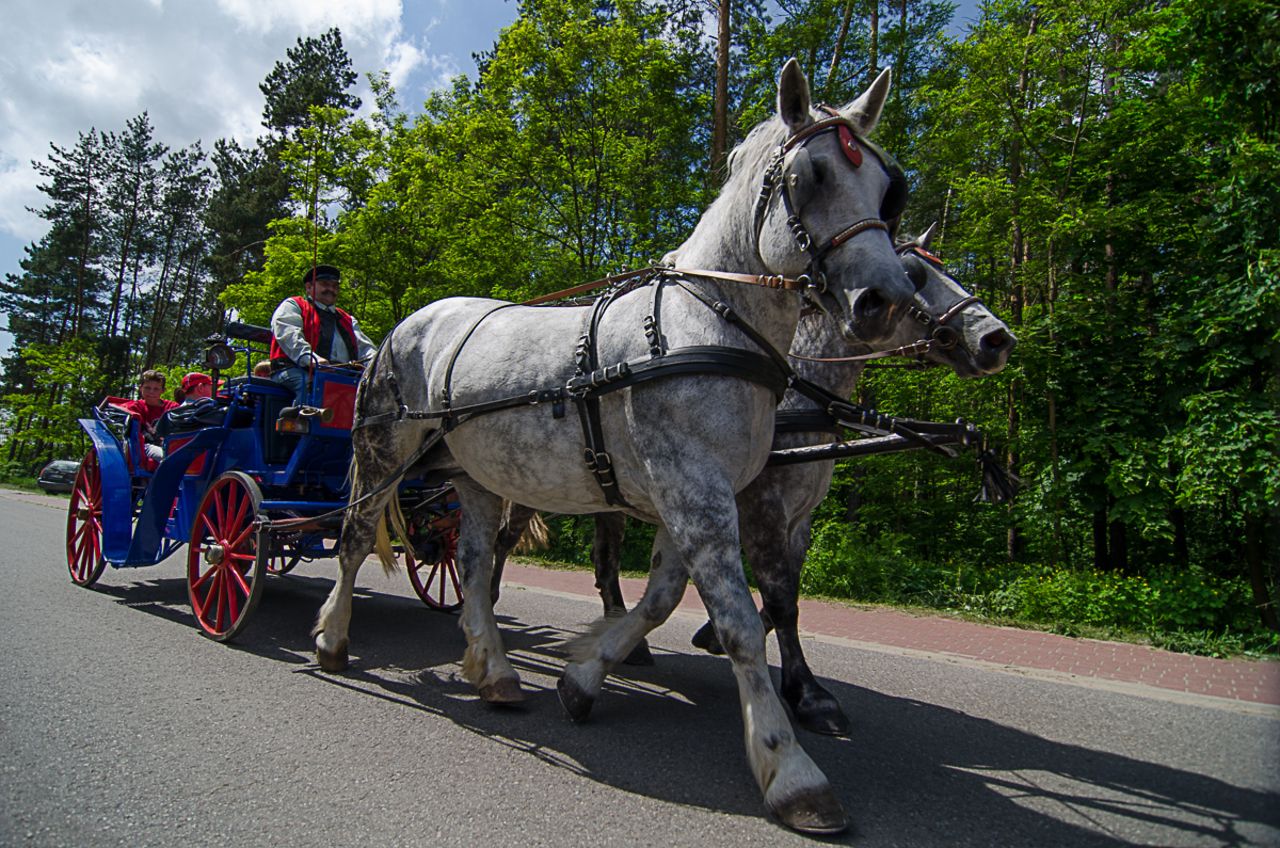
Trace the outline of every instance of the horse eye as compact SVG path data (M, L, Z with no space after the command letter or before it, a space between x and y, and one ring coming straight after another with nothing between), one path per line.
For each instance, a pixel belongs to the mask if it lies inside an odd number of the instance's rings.
M825 182L828 164L824 158L820 157L814 157L813 164L814 179L815 183L820 185Z

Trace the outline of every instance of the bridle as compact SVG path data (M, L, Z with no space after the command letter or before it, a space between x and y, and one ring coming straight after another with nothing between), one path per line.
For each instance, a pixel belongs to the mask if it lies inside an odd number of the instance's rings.
M928 337L895 349L848 357L826 358L812 358L790 353L790 358L815 362L864 362L883 358L919 356L934 350L950 350L956 347L960 339L959 333L948 324L968 307L981 301L979 297L971 295L961 299L936 318L924 309L917 293L907 308L907 316L925 326ZM895 246L895 252L899 255L912 254L940 268L942 264L940 260L920 247L914 240Z
M815 137L833 131L838 132L845 157L855 169L861 167L863 159L861 147L867 147L875 153L892 181L884 201L905 205L905 179L900 169L886 164L887 155L858 135L854 124L834 109L824 105L817 108L831 115L799 130L779 146L764 173L763 182L754 213L754 232L758 255L762 228L772 194L781 184L781 194L787 217L787 224L798 247L809 255L809 261L801 278L819 293L826 293L825 257L831 252L861 233L873 230L890 231L884 219L895 217L902 209L889 210L892 214L887 215L883 202L879 218L865 218L845 227L821 245L817 245L803 223L795 206L788 183L783 177L785 158L793 149L805 147Z

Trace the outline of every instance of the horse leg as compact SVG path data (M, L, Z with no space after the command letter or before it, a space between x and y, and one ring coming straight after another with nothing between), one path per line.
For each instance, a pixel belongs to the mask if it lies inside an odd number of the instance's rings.
M793 531L789 539L777 533L767 534L743 530L743 547L753 567L763 602L761 617L775 625L780 652L782 677L781 694L800 726L812 732L837 736L848 736L851 725L837 698L818 683L805 658L798 631L798 601L800 578L809 541L810 519L806 516Z
M339 573L331 592L319 611L317 622L311 632L315 639L317 661L324 671L337 672L348 667L349 629L353 589L358 572L365 559L374 548L379 523L383 518L385 508L395 492L394 486L385 491L350 508L344 518L339 540ZM354 503L390 475L411 450L405 448L414 441L408 435L380 433L372 435L358 430L353 437L353 458L350 502Z
M531 508L512 502L508 502L495 542L494 565L490 588L490 596L491 606L495 606L499 599L501 581L506 560L512 550L517 546L537 511Z
M591 558L596 578L595 585L601 596L606 617L625 614L627 610L621 591L619 577L620 571L621 549L626 533L626 516L621 513L596 513L594 517L594 536ZM642 639L622 662L630 665L645 666L654 665L654 659L646 641Z
M769 808L788 826L806 833L835 833L847 827L847 816L826 778L797 741L785 711L773 687L765 658L764 629L742 572L736 508L729 507L726 518L709 513L706 498L699 503L679 503L678 517L696 519L671 528L689 572L710 614L720 641L731 661L739 686L748 759ZM662 510L664 515L674 514L670 508ZM732 505L731 495L724 500Z
M569 642L567 646L571 660L566 666L557 687L562 705L576 722L587 718L607 674L618 664L630 656L646 634L666 621L683 597L688 578L680 556L665 527L659 526L654 542L648 583L644 596L629 613L613 611L595 623L588 633Z
M494 617L490 594L494 564L495 542L504 512L503 500L467 478L453 481L462 505L457 559L462 569L464 602L460 624L466 637L467 645L462 664L463 674L477 687L481 700L495 704L516 704L524 700L519 677L507 658Z

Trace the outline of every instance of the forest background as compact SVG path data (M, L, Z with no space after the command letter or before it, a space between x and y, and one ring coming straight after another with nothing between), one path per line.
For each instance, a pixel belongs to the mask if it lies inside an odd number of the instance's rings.
M0 378L4 476L21 479L50 459L80 457L88 447L75 422L106 394L129 395L144 368L181 372L202 361L203 340L230 316L261 325L314 261L344 269L343 303L376 340L425 302L461 293L519 300L651 263L684 239L724 178L724 151L772 112L777 72L788 56L799 58L818 102L847 103L886 65L895 85L875 139L904 165L913 189L905 226L916 233L938 222L934 250L957 278L1014 328L1021 343L1003 374L975 382L932 371L869 371L856 400L892 413L935 420L970 419L989 433L1023 488L1012 507L970 503L978 482L972 464L915 452L840 464L830 496L818 509L804 589L817 594L948 607L991 617L1144 632L1173 647L1274 651L1280 542L1280 266L1280 95L1280 11L1260 0L1056 3L988 1L962 41L945 35L955 8L940 0L790 0L777 4L683 0L524 0L516 20L478 60L476 79L463 76L408 115L382 73L370 74L376 108L364 119L351 89L357 79L337 30L299 40L263 82L263 132L255 144L171 145L157 140L146 112L116 132L90 130L38 163L49 229L0 288L15 345ZM556 518L556 558L586 562L590 520ZM625 559L643 571L651 532L633 527Z

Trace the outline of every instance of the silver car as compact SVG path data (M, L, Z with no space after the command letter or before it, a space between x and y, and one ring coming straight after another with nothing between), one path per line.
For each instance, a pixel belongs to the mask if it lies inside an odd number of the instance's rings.
M68 460L54 460L44 466L37 479L37 486L46 493L64 492L68 493L72 491L76 475L80 465L80 461Z

